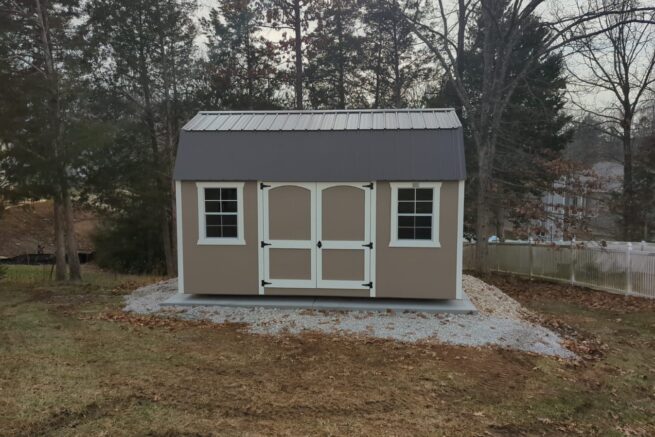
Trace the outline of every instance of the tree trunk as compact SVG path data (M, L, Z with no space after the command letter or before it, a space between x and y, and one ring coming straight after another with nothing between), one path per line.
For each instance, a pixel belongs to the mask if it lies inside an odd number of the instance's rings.
M247 109L252 110L254 109L254 80L253 67L254 61L252 53L252 48L250 38L250 31L246 31L245 34L246 68L247 80L247 97L248 95Z
M481 193L478 193L478 198L476 202L476 233L477 239L475 256L476 271L483 273L487 273L489 268L488 259L488 225L486 204L483 199L479 198Z
M494 220L495 234L501 242L504 241L504 211L502 206L498 202L494 205L493 216Z
M488 141L478 137L476 140L478 152L478 181L476 205L476 236L477 240L476 259L476 267L478 271L485 273L489 271L488 252L488 240L490 236L491 196L493 159L492 148Z
M168 214L168 208L165 208L164 212L161 219L161 230L163 241L165 259L166 267L166 272L168 276L173 276L176 274L175 263L175 258L173 255L173 243L171 233L171 219Z
M74 226L74 212L70 193L67 189L63 196L63 212L65 223L65 244L68 261L69 273L69 279L75 281L81 280L81 270L78 251L78 246Z
M375 69L375 74L374 97L373 108L379 108L381 99L381 86L382 52L382 42L380 36L379 45L377 51Z
M65 222L63 210L63 206L61 200L57 195L53 199L53 210L55 241L55 277L57 281L62 281L66 279L66 257L64 229L64 222Z
M394 74L393 97L393 104L395 108L400 108L402 105L401 99L402 89L401 75L400 68L400 50L398 46L398 38L397 21L394 20L392 29L393 43L393 64Z
M634 238L633 231L635 218L634 209L633 176L632 150L631 133L631 120L624 120L623 133L624 170L623 181L623 237L624 241L630 241Z
M300 0L293 0L294 20L294 27L295 39L294 43L295 59L295 89L296 109L303 110L303 74L302 51L302 18L301 13Z
M336 28L338 44L338 75L337 92L338 96L337 109L345 109L345 66L343 40L343 33L341 15L341 11L340 8L335 17L336 19Z
M52 126L51 145L53 152L53 164L56 168L57 180L52 183L55 192L53 197L54 219L56 280L61 281L66 280L66 252L65 229L66 225L64 213L64 207L61 187L66 176L65 171L65 164L62 159L61 142L62 134L61 111L61 103L58 86L58 76L52 51L47 3L43 5L41 0L35 0L41 43L41 49L45 62L46 81L50 92L49 103Z
M153 172L155 176L155 181L158 194L164 194L162 200L160 210L158 211L160 228L167 275L171 276L175 274L175 262L173 258L173 253L170 220L170 215L169 202L167 201L170 190L166 175L162 168L162 161L157 136L156 127L150 85L150 81L144 47L140 43L138 52L139 58L139 80L144 99L144 120L147 127L151 145Z
M162 57L165 68L163 79L165 105L166 131L166 153L167 159L165 166L168 173L166 176L171 181L168 185L169 193L170 214L166 219L166 228L168 231L165 235L169 242L164 242L165 257L167 261L167 273L172 276L177 274L177 258L173 255L176 253L175 198L175 184L170 177L175 159L176 140L178 133L178 126L177 113L173 106L177 101L175 54L173 43L170 45L170 49L167 56L165 41L161 38L162 52ZM171 92L173 96L173 102L171 102ZM171 254L166 254L167 249Z

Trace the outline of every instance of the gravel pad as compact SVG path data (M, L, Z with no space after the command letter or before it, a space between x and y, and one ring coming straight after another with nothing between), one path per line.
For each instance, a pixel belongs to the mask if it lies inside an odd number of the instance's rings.
M125 311L143 314L157 314L191 320L206 320L218 323L244 323L248 332L266 334L317 332L366 336L408 342L431 341L460 345L477 346L491 345L566 358L576 357L573 353L561 345L561 338L553 332L524 318L530 313L498 289L470 276L464 276L465 291L481 312L476 315L456 315L407 312L401 313L389 312L329 311L207 306L183 307L160 307L161 303L177 292L177 280L174 279L140 288L127 297ZM485 308L483 302L495 302L491 308Z

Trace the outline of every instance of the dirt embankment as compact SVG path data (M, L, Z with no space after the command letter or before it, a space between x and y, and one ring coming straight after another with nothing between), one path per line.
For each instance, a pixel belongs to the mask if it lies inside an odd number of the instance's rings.
M43 252L48 253L54 253L53 206L51 201L38 201L14 206L10 206L0 212L0 257L12 257L28 253L37 253L39 245L43 246ZM97 224L97 217L93 212L86 210L76 210L74 215L75 225L75 230L78 240L79 251L93 251L91 235Z

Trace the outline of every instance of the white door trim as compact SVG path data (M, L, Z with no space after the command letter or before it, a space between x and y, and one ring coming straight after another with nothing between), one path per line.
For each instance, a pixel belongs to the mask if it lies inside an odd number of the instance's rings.
M316 288L316 239L316 183L284 182L263 182L259 186L261 200L260 205L261 214L259 215L261 232L260 246L259 250L261 263L260 282L260 294L264 294L264 288ZM269 205L269 190L283 186L296 186L310 190L310 240L270 240L269 219L268 215ZM310 279L270 279L270 249L310 249L311 271ZM263 241L267 245L261 245Z
M258 251L258 292L260 296L265 294L264 280L265 276L264 271L265 271L264 264L264 248L261 244L264 239L264 220L263 197L263 187L264 183L261 181L257 181L257 187L256 185L257 195L258 225L258 236L257 243L259 248Z
M376 262L377 236L376 226L377 208L376 204L377 192L377 183L372 181L372 189L370 189L371 195L369 205L370 203L370 219L369 223L370 231L370 241L374 244L370 251L369 266L370 266L369 277L371 284L369 297L373 298L376 297Z
M176 243L177 249L177 259L178 281L178 293L184 293L184 255L183 246L184 242L183 235L183 227L182 218L183 214L182 203L182 190L181 181L175 181L176 199L176 225L177 239Z
M457 241L456 264L456 299L462 299L463 295L463 286L462 282L463 278L462 276L463 272L463 244L464 236L463 232L464 212L465 181L462 180L458 182L458 211L457 218L458 222L457 227Z
M305 288L344 289L359 290L365 288L364 284L370 283L370 297L376 297L375 255L376 251L376 182L371 185L361 182L308 183L292 182L269 182L257 181L258 211L258 233L259 295L265 295L265 288ZM365 241L344 241L332 240L324 241L319 238L322 228L322 190L334 186L351 186L365 190ZM311 240L269 240L268 205L268 194L270 189L282 186L298 186L310 190L311 202ZM365 281L322 280L322 264L321 249L358 249L365 250ZM311 253L311 279L307 280L281 279L270 279L269 274L269 252L271 248L290 249L309 249ZM362 246L369 243L374 243L372 248ZM320 240L323 248L318 249L317 244ZM261 241L270 244L262 246Z

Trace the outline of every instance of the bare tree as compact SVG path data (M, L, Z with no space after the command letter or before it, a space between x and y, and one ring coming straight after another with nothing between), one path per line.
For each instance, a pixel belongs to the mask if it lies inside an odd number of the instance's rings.
M574 48L582 62L582 67L570 68L570 74L586 93L606 93L612 98L608 103L594 107L594 103L573 101L576 106L603 121L598 127L603 133L620 141L623 147L623 165L624 171L622 197L622 238L627 241L640 237L635 223L638 213L635 200L633 171L634 135L635 116L641 109L646 91L655 83L655 26L650 22L648 13L641 11L635 12L638 5L635 1L618 2L619 14L598 17L596 26L610 29L606 32L576 41Z
M473 138L477 161L477 175L476 184L477 194L475 230L479 247L476 258L477 268L483 271L487 269L488 246L487 241L492 231L492 201L495 184L492 170L501 131L501 120L516 89L542 58L575 42L601 34L618 27L625 21L631 22L638 20L620 18L627 12L614 3L606 2L600 4L579 2L571 12L552 11L555 18L551 20L545 17L539 22L544 31L540 47L532 52L529 58L519 70L514 69L510 75L513 54L520 49L521 33L526 24L540 14L549 3L545 0L458 0L452 3L445 0L427 0L436 12L429 18L420 18L427 5L416 3L412 14L405 14L418 38L424 42L452 83ZM470 26L475 24L483 25L482 64L482 81L479 89L469 89L466 85L460 60L466 47ZM604 17L619 17L614 24L607 26L591 26ZM652 14L644 21L652 22L653 8L630 7L628 11Z

